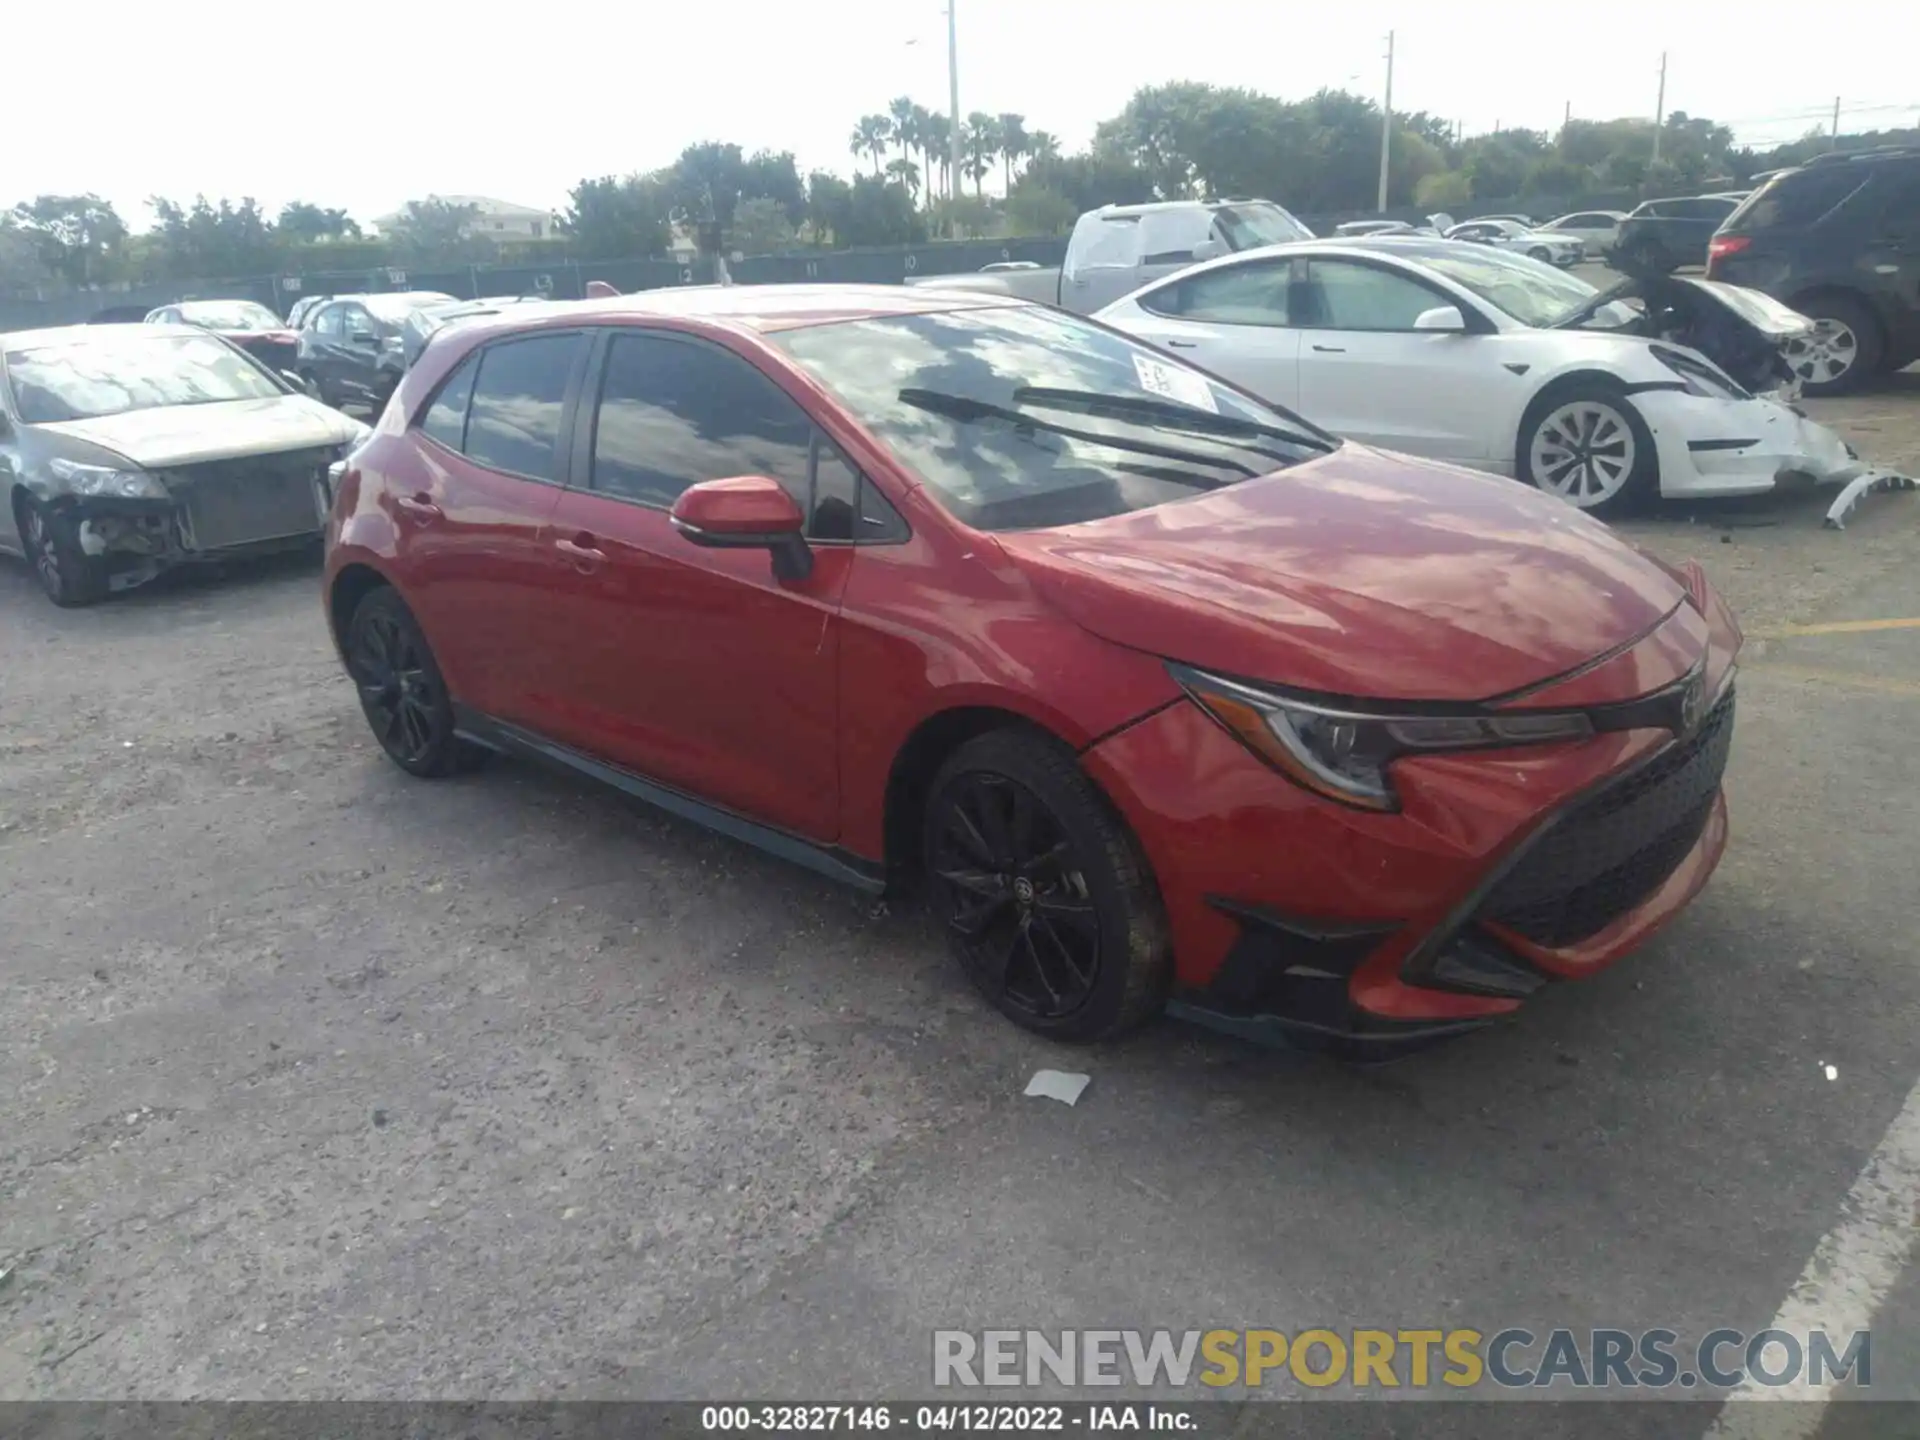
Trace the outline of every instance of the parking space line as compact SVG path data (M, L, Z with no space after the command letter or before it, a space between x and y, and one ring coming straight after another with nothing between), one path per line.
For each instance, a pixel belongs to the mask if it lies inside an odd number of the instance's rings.
M1754 661L1741 664L1741 676L1756 675L1847 688L1851 688L1904 697L1920 697L1920 682L1819 667L1768 661Z
M1920 1195L1920 1086L1916 1084L1842 1203L1840 1224L1822 1238L1770 1325L1801 1337L1821 1329L1842 1349L1851 1333L1870 1329L1877 1311L1912 1259L1920 1234L1915 1196ZM1820 1428L1834 1388L1832 1382L1816 1385L1804 1380L1776 1387L1759 1386L1750 1378L1731 1395L1706 1433L1706 1440L1811 1440ZM1803 1402L1784 1406L1761 1403L1778 1399Z
M1831 622L1785 626L1751 632L1753 637L1768 639L1837 634L1862 633L1903 629L1920 629L1920 618L1890 618L1884 619Z

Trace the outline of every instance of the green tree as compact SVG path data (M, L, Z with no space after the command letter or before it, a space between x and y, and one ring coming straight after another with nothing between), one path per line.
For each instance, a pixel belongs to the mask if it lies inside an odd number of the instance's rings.
M852 188L847 181L830 172L817 170L809 175L807 183L808 215L815 244L822 244L829 237L838 245L850 244L845 238L852 211Z
M781 207L790 228L797 228L806 219L807 193L792 152L759 150L746 160L740 176L741 198L770 200Z
M740 145L709 141L687 146L670 169L670 181L675 203L696 220L712 218L724 227L731 224L734 207L741 196L747 177L747 165Z
M966 118L962 135L962 149L966 174L975 182L976 196L983 195L982 184L985 176L992 169L992 161L998 154L999 141L996 122L993 116L976 111Z
M793 248L795 229L780 201L762 195L742 199L736 206L728 234L730 248L744 255L765 255L779 253Z
M871 160L876 176L880 174L887 147L891 139L891 124L885 115L873 114L862 117L857 123L850 138L850 152L857 156L866 156Z
M1470 184L1465 173L1456 169L1429 174L1416 185L1414 195L1415 204L1426 211L1449 211L1467 206L1472 198Z
M283 206L273 227L285 243L312 243L335 240L361 238L362 228L344 209L318 206L307 202L293 201Z
M1024 176L1008 200L1006 211L1009 234L1026 236L1056 236L1069 231L1081 210L1074 202L1058 191L1043 185L1029 183L1030 177Z
M1005 193L1012 194L1015 164L1029 155L1031 141L1025 126L1025 117L1021 114L1009 112L998 115L995 119L995 132L1003 167Z
M80 195L43 195L16 205L12 213L15 225L31 238L44 267L73 285L87 285L107 278L117 251L128 239L127 226L110 203L91 193Z
M667 217L671 204L667 189L656 176L630 175L621 180L611 176L581 180L570 192L570 208L561 218L561 230L577 259L609 259L666 253L672 237Z
M395 258L418 264L452 264L475 263L493 258L496 252L492 241L472 229L479 211L473 204L457 204L434 196L421 201L408 201L389 229Z
M899 147L899 158L906 159L918 143L918 137L916 133L916 106L909 96L900 96L889 102L888 115L892 139Z
M917 206L921 175L919 166L909 159L903 157L891 161L886 168L886 173L889 178L905 189Z
M850 246L879 246L918 243L926 238L926 228L907 191L900 184L875 177L858 176L851 183L844 228L836 228L836 238L840 244Z
M944 195L952 199L954 191L954 178L952 174L951 157L952 119L943 112L934 112L927 117L925 137L930 159L929 180L936 166L940 175L939 190Z
M153 257L161 272L173 278L236 278L269 272L278 267L278 249L273 229L253 199L245 198L237 207L224 197L215 206L202 194L187 208L159 196L149 201L157 219L153 233Z

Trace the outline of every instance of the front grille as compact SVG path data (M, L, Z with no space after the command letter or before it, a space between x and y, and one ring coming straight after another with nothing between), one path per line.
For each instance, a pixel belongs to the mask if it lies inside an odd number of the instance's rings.
M1494 888L1478 915L1544 947L1566 946L1585 940L1643 902L1671 876L1697 842L1711 814L1730 751L1734 719L1734 696L1729 690L1693 734L1566 813Z
M163 480L183 506L191 547L203 551L319 533L323 526L316 486L331 456L325 449L307 449L274 455L236 458L180 467L167 472Z

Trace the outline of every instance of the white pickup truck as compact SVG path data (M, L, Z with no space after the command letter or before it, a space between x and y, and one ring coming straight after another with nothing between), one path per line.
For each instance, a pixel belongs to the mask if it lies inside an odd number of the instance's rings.
M1284 208L1265 200L1237 199L1214 201L1177 201L1106 207L1081 215L1071 233L1063 266L1057 268L1005 262L971 274L910 278L906 284L968 291L1007 294L1089 314L1163 276L1197 262L1233 252L1274 244L1315 238L1310 230Z

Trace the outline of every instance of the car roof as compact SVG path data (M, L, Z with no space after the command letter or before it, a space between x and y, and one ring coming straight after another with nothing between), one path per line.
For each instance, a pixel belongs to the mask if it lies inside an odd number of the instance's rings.
M934 283L924 287L868 284L764 284L672 287L595 300L532 302L505 307L495 316L475 317L474 332L490 333L555 319L599 321L642 320L655 317L699 321L765 333L832 323L970 309L1007 308L1032 303L1010 295L940 290Z
M139 322L118 322L106 324L80 324L4 333L0 333L0 343L9 349L19 350L65 344L82 343L97 340L104 335L120 334L145 338L158 342L177 341L193 334L206 334L177 327L150 326Z

